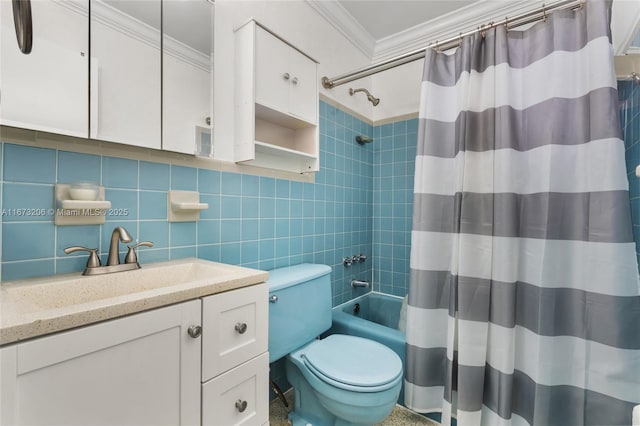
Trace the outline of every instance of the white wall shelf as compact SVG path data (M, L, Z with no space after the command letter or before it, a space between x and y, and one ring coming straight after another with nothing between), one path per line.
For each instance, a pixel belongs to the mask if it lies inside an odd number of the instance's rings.
M104 187L98 187L98 197L95 201L85 200L73 200L70 195L69 190L71 185L67 184L55 184L54 224L59 226L80 225L105 224L107 211L111 208L111 202L105 199L105 191Z
M256 140L255 143L255 159L244 161L243 163L259 167L275 169L279 169L296 173L306 173L314 171L314 167L317 163L317 157L312 154Z
M189 222L198 221L201 211L208 209L208 203L201 203L199 200L199 193L196 191L188 191L172 190L168 192L167 203L168 222Z
M235 31L236 55L235 70L241 70L235 81L235 123L236 143L234 149L235 161L260 167L299 173L307 173L319 170L318 96L317 63L306 54L255 21L252 20Z

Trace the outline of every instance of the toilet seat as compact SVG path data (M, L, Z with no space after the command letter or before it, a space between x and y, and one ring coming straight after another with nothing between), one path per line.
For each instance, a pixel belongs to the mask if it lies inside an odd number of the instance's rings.
M301 355L305 365L314 375L324 382L341 389L362 392L379 392L395 386L402 377L402 363L398 355L389 348L375 341L353 336L335 334L311 343L304 348Z

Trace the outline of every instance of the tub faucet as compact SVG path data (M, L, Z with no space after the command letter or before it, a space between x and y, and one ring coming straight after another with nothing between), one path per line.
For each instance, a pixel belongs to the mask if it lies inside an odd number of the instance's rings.
M111 266L120 264L119 253L119 241L127 243L132 241L132 237L124 227L119 226L114 229L112 233L109 251L107 262L107 266Z
M353 279L351 281L351 287L354 288L360 287L365 288L369 287L369 282L365 280L361 280Z

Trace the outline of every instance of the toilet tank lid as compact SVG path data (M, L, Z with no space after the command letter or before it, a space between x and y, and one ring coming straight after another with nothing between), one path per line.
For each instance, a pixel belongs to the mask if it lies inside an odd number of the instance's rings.
M267 281L269 287L269 291L273 291L278 290L320 277L331 273L331 267L327 265L306 263L282 268L272 269L269 273L269 277Z

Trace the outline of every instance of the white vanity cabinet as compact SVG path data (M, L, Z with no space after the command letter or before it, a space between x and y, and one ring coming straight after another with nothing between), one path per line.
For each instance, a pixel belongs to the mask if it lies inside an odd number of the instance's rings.
M319 171L318 116L318 90L317 63L307 55L256 22L252 20L235 31L235 126L236 143L234 153L236 161L257 166L299 173Z
M79 137L88 137L88 91L89 73L87 0L68 0L64 1L31 1L31 10L33 34L31 51L27 54L22 53L19 47L14 26L14 18L11 1L0 1L0 124Z
M268 284L261 284L203 298L202 385L202 425L261 425L268 422L269 361L268 356Z
M202 425L225 426L232 425L261 426L268 423L269 374L268 345L268 286L265 282L155 309L6 346L0 347L0 426L27 425Z
M201 300L194 300L40 338L0 349L0 425L196 425L200 423L200 375L201 341L188 335L188 327L201 325Z

